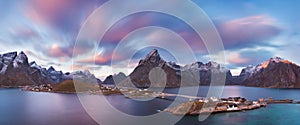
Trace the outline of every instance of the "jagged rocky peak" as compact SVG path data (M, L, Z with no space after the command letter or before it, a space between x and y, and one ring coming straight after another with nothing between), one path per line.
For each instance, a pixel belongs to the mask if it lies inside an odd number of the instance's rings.
M243 78L243 82L242 84L249 86L267 87L284 88L300 88L300 79L298 75L299 73L300 75L300 67L297 65L287 60L283 59L279 57L274 57L254 67L248 67L243 69L241 75L239 76Z
M86 83L97 84L103 82L94 76L96 75L92 74L89 70L85 70L83 71L75 71L64 75L66 75L65 77L68 79L78 80Z
M214 69L223 70L227 70L226 67L216 62L211 61L205 64L201 62L197 62L187 65L184 66L184 70L192 70L190 69L195 70L209 70Z
M29 67L32 69L29 69L29 70L31 74L37 71L41 74L44 74L42 75L46 74L46 72L42 72L46 70L42 70L42 67L38 65L35 61L33 61L29 63Z
M272 57L274 58L270 58L270 62L271 61L278 63L280 62L290 64L294 64L290 61L279 57Z
M196 61L198 62L192 63L192 65L196 65L201 66L205 64L202 62Z
M262 69L266 68L271 64L285 63L286 64L293 64L291 61L283 59L284 58L277 57L273 57L268 60L260 64L253 68L252 67L252 72L250 73L254 73L258 72ZM246 68L248 68L247 66Z
M280 57L273 57L271 58L265 62L270 62L281 63L279 62L291 64L292 62L288 60L284 59Z
M199 68L205 64L203 63L198 61L196 62L195 62L190 65L192 69L193 68Z
M65 80L69 80L74 78L70 76L74 75L71 73L64 74L62 71L57 71L51 66L47 69L40 66L34 61L29 63L27 55L22 51L18 54L17 52L11 52L0 55L0 85L7 86L20 86L38 84L56 84L61 82ZM97 83L98 79L94 78L96 77L88 71L84 71L78 74L75 75L76 78L81 78L86 81L89 81L89 83Z
M216 62L212 61L209 61L206 65L209 67L216 68L220 68L220 64Z
M28 58L26 54L22 51L17 55L16 59L24 60L28 60Z
M109 75L108 78L107 76L103 82L103 84L117 84L126 79L128 77L122 72L117 73L119 74Z
M256 67L252 65L248 65L245 69L247 69L247 71L249 71L254 70L252 69Z
M153 49L150 53L147 54L146 58L145 58L142 60L140 60L139 65L144 64L146 63L151 64L157 65L158 64L166 62L165 61L161 59L160 55L159 54L157 49Z
M31 66L33 66L38 64L34 61L33 61L28 64Z
M166 87L176 87L180 86L180 76L176 75L178 74L178 68L173 68L178 66L171 64L173 63L168 63L161 58L159 54L157 49L153 49L144 59L140 60L139 64L129 76L128 78L119 83L119 85L126 87L132 87L132 83L137 87L150 87L150 85L156 87L164 87L164 85L162 82L165 77L164 75L168 75L166 77ZM152 78L153 74L157 75L156 77L155 75L156 81L152 83L151 84L150 78ZM158 66L161 71L157 69ZM161 72L163 69L164 73Z
M15 50L14 52L10 52L3 54L3 57L8 57L15 58L17 56L17 52Z
M145 60L149 60L150 59L151 61L151 58L155 58L159 57L160 59L160 56L157 49L153 49L150 53L148 53L145 59Z
M47 71L49 72L56 71L54 68L55 67L50 66Z
M14 62L14 65L13 63L14 67L19 67L19 65L29 66L28 62L28 58L26 54L22 51L15 57L15 58L13 62Z
M167 65L176 70L180 70L182 67L174 62L168 62Z
M17 55L17 52L11 52L3 54L2 58L4 63L8 65L10 63L14 60Z
M252 65L250 65L246 67L242 69L242 70L240 74L240 75L251 74L254 72L256 67Z
M91 78L97 78L93 75L95 74L92 74L89 70L86 70L82 71L75 71L67 74L70 76L70 77L83 79L88 78L86 79Z
M95 76L91 73L90 72L89 70L84 70L82 71L75 71L71 73L71 75L75 75L84 76Z
M204 63L197 61L199 62L195 62L191 64L186 65L181 69L186 70L203 70L201 69L206 70L207 70L207 68L203 69Z
M246 74L251 75L258 72L262 69L267 68L271 63L275 63L275 64L279 63L292 64L293 64L292 62L284 59L280 57L273 57L268 60L262 63L255 66L251 65L247 66L246 68L242 69L241 75L245 75Z
M122 72L117 73L119 74L115 74L118 76L127 76Z
M273 57L268 60L273 61L274 61L278 63L279 62L285 59L282 58L280 57Z

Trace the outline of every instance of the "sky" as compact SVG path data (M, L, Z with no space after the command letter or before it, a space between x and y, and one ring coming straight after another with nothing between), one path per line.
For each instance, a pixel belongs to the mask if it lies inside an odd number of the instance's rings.
M29 58L29 61L35 61L40 65L45 67L54 66L56 70L61 70L65 72L70 72L74 70L89 70L97 76L102 79L109 75L120 71L129 74L141 58L154 48L159 49L160 54L165 60L177 62L183 66L188 62L180 63L175 57L195 56L197 61L206 62L212 60L201 37L197 35L191 26L174 16L155 12L140 12L123 18L113 25L105 34L103 38L98 41L89 41L85 44L76 45L76 39L86 21L93 12L107 2L106 0L25 0L21 1L17 0L0 0L0 53L16 51L24 51ZM300 45L300 14L300 1L296 0L288 0L284 1L274 0L232 0L228 1L218 0L194 0L193 2L203 10L215 26L222 40L225 50L224 52L226 57L225 64L233 74L238 75L243 67L250 65L257 65L272 57L278 56L300 65L300 57L298 56ZM187 48L183 47L175 37L171 37L165 31L170 30L179 35L191 49L195 55L185 55ZM96 33L96 28L101 28L104 24L100 20L95 23L91 29L91 34ZM113 11L100 15L99 19L106 19L117 14ZM152 46L145 46L146 41L150 45L160 44L173 48L171 52L164 47ZM164 29L154 30L136 30L150 26L153 28L161 27ZM142 3L127 3L130 4L137 4L137 6L146 6L151 3L147 0ZM170 7L175 9L182 4L174 2L169 3ZM190 12L185 10L177 10L184 11L188 17ZM75 51L74 46L79 46ZM118 11L118 7L112 9Z

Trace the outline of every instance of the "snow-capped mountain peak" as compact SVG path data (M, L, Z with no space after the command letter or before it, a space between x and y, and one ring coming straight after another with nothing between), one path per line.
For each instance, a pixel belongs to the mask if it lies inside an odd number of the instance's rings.
M250 65L243 69L241 73L241 75L243 75L247 74L248 76L249 77L256 73L260 72L261 70L266 68L268 67L270 63L284 63L289 64L293 63L289 61L279 57L273 57L268 60L262 63L255 66Z
M221 70L225 70L223 71L227 70L226 67L222 66L216 62L211 61L205 64L201 62L197 62L187 65L186 64L183 68L183 70L203 70L203 71L207 70L216 69Z
M57 71L53 68L55 67L50 66L47 71L50 72Z
M180 70L181 68L181 66L176 64L175 62L167 62L166 64L170 67L176 70Z
M159 56L158 50L157 49L153 49L150 53L147 54L146 58L157 57Z
M212 67L216 68L220 67L220 64L216 63L218 62L211 61L206 64L207 65L210 67Z
M269 61L273 61L277 63L283 60L285 60L279 57L273 57L269 59Z
M10 53L6 53L2 55L3 63L7 65L14 60L17 55L17 52L8 52Z
M20 66L18 65L24 65L28 66L28 59L26 55L22 50L17 56L16 55L13 61L13 67L16 68Z
M31 62L29 63L30 67L38 69L40 69L41 71L42 67L38 65L34 60L33 62Z

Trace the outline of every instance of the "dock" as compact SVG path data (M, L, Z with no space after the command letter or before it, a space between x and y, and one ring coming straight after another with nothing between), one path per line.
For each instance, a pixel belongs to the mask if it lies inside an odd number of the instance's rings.
M272 98L267 98L269 99L265 99L268 104L278 104L282 103L280 104L285 103L291 103L295 102L291 99L287 99L275 100Z

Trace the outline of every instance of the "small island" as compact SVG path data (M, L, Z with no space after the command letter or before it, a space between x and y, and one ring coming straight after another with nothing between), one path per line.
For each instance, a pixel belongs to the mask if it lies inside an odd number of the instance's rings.
M250 110L256 109L262 107L267 107L267 102L263 99L258 100L260 101L253 101L244 99L246 98L238 97L234 97L222 98L220 99L215 97L211 97L209 98L204 98L182 103L177 106L165 109L164 112L169 112L176 115L198 115L204 113L215 113L228 112L232 112Z
M174 107L168 108L162 111L167 112L169 112L176 115L199 115L205 113L217 113L232 112L236 112L250 110L257 109L262 107L266 107L269 104L289 103L293 103L293 100L289 99L278 100L274 100L273 98L264 99L262 98L257 101L248 100L244 98L240 97L235 97L221 98L221 99L214 97L209 97L211 98L207 98L197 99L195 100L182 103Z

